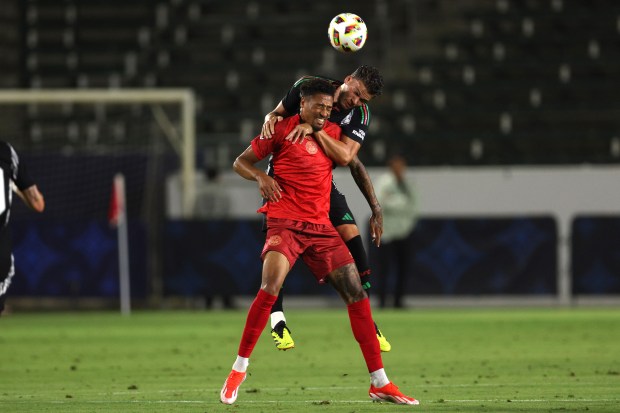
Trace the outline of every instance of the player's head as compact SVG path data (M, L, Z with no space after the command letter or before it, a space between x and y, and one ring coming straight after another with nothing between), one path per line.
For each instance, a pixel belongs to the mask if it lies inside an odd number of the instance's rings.
M301 106L300 115L303 121L311 125L315 132L322 129L326 120L329 118L332 109L335 89L329 82L321 79L312 79L302 84L301 89Z
M398 179L402 179L405 173L407 166L407 161L402 155L398 154L393 154L388 160L388 165L392 172Z
M340 86L336 104L341 110L349 110L363 105L382 93L384 82L382 77L377 68L371 66L363 65L357 68L353 73L344 79L344 83Z

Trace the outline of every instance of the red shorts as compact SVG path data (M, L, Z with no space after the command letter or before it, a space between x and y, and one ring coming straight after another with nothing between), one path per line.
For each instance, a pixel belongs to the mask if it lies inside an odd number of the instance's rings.
M348 264L354 263L353 257L333 225L313 224L294 220L275 218L267 219L267 237L261 255L262 260L268 251L276 251L281 253L288 259L291 269L301 254L303 260L319 282L323 283L326 276L331 272Z

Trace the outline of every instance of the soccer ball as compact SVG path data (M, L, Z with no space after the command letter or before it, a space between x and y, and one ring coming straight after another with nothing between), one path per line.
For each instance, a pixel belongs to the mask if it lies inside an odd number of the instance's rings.
M367 28L365 23L362 18L352 13L341 13L334 17L329 25L328 34L331 45L340 52L347 53L359 51L365 44L367 37Z

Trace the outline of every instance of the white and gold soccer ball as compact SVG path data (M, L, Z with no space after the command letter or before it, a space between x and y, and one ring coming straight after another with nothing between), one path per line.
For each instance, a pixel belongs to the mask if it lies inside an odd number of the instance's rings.
M359 51L365 44L367 37L367 28L365 22L358 15L351 13L340 13L331 20L328 31L328 34L331 45L337 50L344 53L349 53Z

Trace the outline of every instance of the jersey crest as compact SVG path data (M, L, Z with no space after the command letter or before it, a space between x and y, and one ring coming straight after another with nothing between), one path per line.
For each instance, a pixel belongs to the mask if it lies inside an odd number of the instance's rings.
M317 153L318 149L317 145L313 142L308 140L305 145L307 152L313 155Z
M351 121L353 115L353 111L350 111L348 115L339 123L342 125L348 125Z

